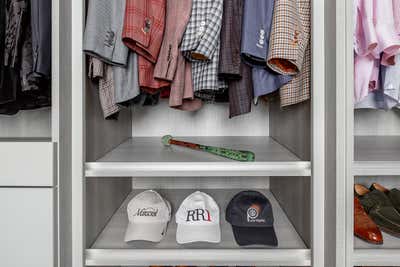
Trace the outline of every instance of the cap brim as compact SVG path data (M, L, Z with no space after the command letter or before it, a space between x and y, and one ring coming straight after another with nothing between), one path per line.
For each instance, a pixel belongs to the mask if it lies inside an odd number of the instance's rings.
M129 223L125 234L125 242L136 241L141 241L160 242L165 235L166 233L165 234L167 227L167 223L153 223L139 224L135 224Z
M178 224L176 236L176 239L179 244L183 244L196 242L200 242L219 243L221 240L221 233L219 224L207 225L198 225L194 226L192 225L188 225Z
M232 226L233 231L236 242L241 246L254 245L259 245L276 246L278 245L278 241L273 227L246 227Z

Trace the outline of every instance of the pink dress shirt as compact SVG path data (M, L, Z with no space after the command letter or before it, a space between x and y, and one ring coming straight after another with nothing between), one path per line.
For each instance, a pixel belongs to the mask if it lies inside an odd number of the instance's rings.
M400 37L396 29L396 25L395 20L400 21L394 14L393 9L399 3L394 4L395 0L355 0L355 6L356 26L354 36L355 64L354 74L355 80L355 102L357 103L361 101L367 96L369 92L378 89L379 75L379 65L391 65L395 64L395 56L399 53L400 45Z

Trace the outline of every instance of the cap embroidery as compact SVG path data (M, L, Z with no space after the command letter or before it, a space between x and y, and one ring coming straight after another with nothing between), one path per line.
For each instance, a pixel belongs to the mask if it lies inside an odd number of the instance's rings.
M265 219L258 219L259 213L260 215L261 208L258 204L254 204L250 206L247 211L247 221L249 222L260 223L264 223L265 221Z
M135 216L152 217L156 217L158 213L158 209L154 209L154 208L149 207L147 208L141 208L140 210L140 207L134 215Z
M206 209L197 209L193 210L188 210L187 213L187 217L186 221L188 222L192 221L196 222L197 221L210 221L211 223L211 217L210 212Z

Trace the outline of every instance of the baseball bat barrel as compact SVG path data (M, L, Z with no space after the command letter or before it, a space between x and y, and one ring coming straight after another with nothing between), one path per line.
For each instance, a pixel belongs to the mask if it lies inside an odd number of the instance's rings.
M172 136L169 135L162 137L162 143L167 146L175 145L192 149L197 150L205 151L205 152L226 158L233 160L246 162L250 162L255 161L255 155L253 152L249 151L237 150L219 147L212 146L208 146L184 141L174 139Z

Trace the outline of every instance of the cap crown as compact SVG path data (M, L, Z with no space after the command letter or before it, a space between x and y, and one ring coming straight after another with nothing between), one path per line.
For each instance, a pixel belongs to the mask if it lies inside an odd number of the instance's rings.
M157 192L150 190L141 193L134 197L129 203L127 207L128 218L131 223L153 223L168 222L171 217L171 207L168 201L167 201L160 195Z
M206 225L219 224L220 218L219 212L219 208L217 204L212 197L202 192L197 191L188 196L182 203L177 212L176 217L176 224L197 225Z
M242 227L272 227L274 222L272 206L268 199L262 194L256 191L243 191L234 196L228 205L226 212L226 220L232 225Z

